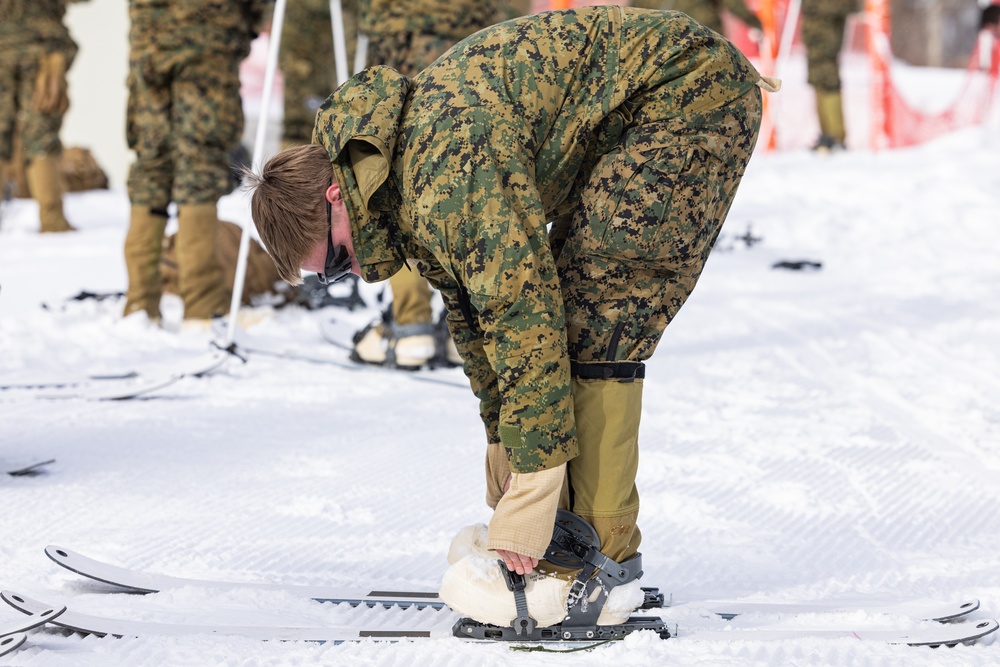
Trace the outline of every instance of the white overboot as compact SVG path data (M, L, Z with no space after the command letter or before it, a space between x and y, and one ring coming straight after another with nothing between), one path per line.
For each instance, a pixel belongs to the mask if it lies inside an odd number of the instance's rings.
M485 548L488 528L482 523L462 529L452 542L448 557L452 565L445 573L439 595L452 609L479 622L508 627L518 616L513 593L507 588L499 554ZM572 582L535 572L525 576L526 585L525 594L529 613L539 627L548 627L562 622L567 615L567 600Z
M370 324L356 335L352 359L359 362L408 370L417 369L429 365L436 353L433 324L397 325L393 323Z
M611 588L596 625L618 625L626 622L629 618L645 601L645 594L637 578L627 583Z

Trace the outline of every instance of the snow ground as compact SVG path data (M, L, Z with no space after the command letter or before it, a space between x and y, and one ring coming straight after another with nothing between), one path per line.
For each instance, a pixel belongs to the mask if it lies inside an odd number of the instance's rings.
M640 477L646 582L672 594L676 604L722 598L787 601L821 598L981 599L980 619L1000 615L1000 302L996 299L1000 276L1000 152L997 138L975 128L915 149L881 153L851 152L824 159L801 151L755 156L698 290L665 335L646 379ZM241 588L221 594L191 588L145 597L116 594L56 567L42 553L52 543L124 566L180 576L235 580L432 589L441 581L449 538L463 525L488 520L482 477L482 430L470 391L401 374L253 355L203 379L187 378L145 398L131 401L35 400L13 390L0 392L0 461L57 458L43 475L0 478L0 587L92 614L176 622L407 625L447 629L456 617L444 611L350 610ZM119 319L120 301L65 302L79 291L121 291L127 202L122 191L67 196L68 218L82 230L75 235L39 236L32 202L6 204L0 224L0 379L21 380L131 369L177 367L208 350L208 335L153 329L140 318ZM515 653L502 646L465 644L455 640L329 645L264 642L235 637L103 639L42 630L0 665L52 667L214 665L638 665L999 665L1000 639L940 651L821 638L770 642L666 641L642 635L574 657ZM367 311L267 311L245 334L255 346L343 361L345 353L321 341L319 323L334 316L358 325L375 316L375 288L366 288ZM793 619L745 618L734 622L906 626L907 620L856 613ZM726 626L691 606L662 611L682 632ZM772 270L779 260L820 260L819 271ZM737 239L749 229L764 240L750 248ZM439 371L431 376L462 384L460 371ZM18 615L0 608L0 623Z

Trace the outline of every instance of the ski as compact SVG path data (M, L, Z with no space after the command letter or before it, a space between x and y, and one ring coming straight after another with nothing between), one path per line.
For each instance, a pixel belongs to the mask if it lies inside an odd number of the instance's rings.
M450 632L412 629L386 630L368 630L346 627L316 627L237 626L202 624L180 624L121 620L68 611L51 620L53 625L76 632L101 636L127 637L158 636L178 636L202 634L233 635L263 640L289 640L336 643L370 638L392 640L415 638L444 638L452 636ZM10 591L1 591L0 596L7 604L26 614L49 608L47 604Z
M173 384L186 377L200 377L215 371L228 361L230 355L223 351L217 351L200 358L177 371L164 374L154 374L146 375L136 371L130 371L89 375L83 378L0 384L0 397L52 400L81 399L88 400L124 400L134 398L160 390Z
M0 657L1 657L19 648L26 640L26 636L23 632L0 637Z
M435 371L414 370L396 370L374 365L356 363L323 356L312 356L289 350L272 350L240 344L236 347L235 353L245 353L251 356L257 355L308 363L330 365L342 369L354 372L376 372L390 374L395 378L404 378L416 381L468 390L469 386L468 381L460 381L434 376Z
M408 628L374 629L342 627L231 626L206 624L181 624L113 619L67 611L50 621L55 625L77 632L102 636L137 637L152 635L176 636L206 634L243 636L261 640L301 641L338 643L365 639L391 641L456 637L484 641L508 640L527 643L568 640L563 628L542 628L526 638L518 637L513 629L479 624L462 618L451 631ZM973 642L997 630L996 620L979 620L974 621L907 629L889 629L842 627L800 628L760 628L716 630L698 630L676 633L676 638L704 641L775 641L807 638L846 639L918 646L954 645ZM46 604L9 591L1 591L0 597L14 608L29 614L51 608ZM635 629L656 629L664 640L671 636L656 619L633 618L628 623L636 623ZM586 637L571 636L568 641L576 642L619 638L618 629L626 626L610 626L604 631L610 636L602 636L601 630Z
M137 378L139 374L134 371L126 371L119 373L98 373L77 377L58 377L41 378L19 381L9 380L0 385L0 390L22 389L20 390L58 389L77 386L101 381L126 380Z
M996 631L999 627L997 621L990 619L934 625L910 629L885 629L861 627L779 628L766 628L711 630L697 630L687 635L682 632L677 635L679 639L688 637L700 641L775 641L806 638L833 639L852 639L861 641L936 647L972 643Z
M114 619L69 611L52 620L52 624L71 631L102 636L124 637L200 635L204 634L240 636L265 641L302 641L322 643L340 643L364 640L395 641L418 639L452 639L494 641L497 637L491 634L460 632L460 626L472 624L485 628L492 628L462 619L450 630L400 627L372 629L353 627L298 627L265 625L253 626L239 626L204 624L182 624ZM626 624L602 627L591 633L579 633L563 630L558 627L538 629L529 637L512 637L511 641L526 643L561 642L592 642L620 638L633 631L651 629L661 633L661 638L668 638L669 634L661 619L633 617ZM0 591L0 597L12 607L24 613L31 614L48 608L44 603L10 591ZM513 628L493 628L496 630L513 632Z
M337 604L345 603L354 606L386 606L442 609L447 606L435 591L404 591L357 589L352 590L321 586L228 582L175 577L132 570L101 562L65 548L51 545L45 548L46 555L56 563L71 571L94 580L144 594L185 587L195 587L213 589L247 588L275 592L284 592L308 598L318 602ZM645 598L643 609L663 607L663 597L656 588L644 588Z
M141 593L149 593L189 586L207 588L249 588L260 590L281 591L308 597L320 602L375 606L425 607L442 608L446 604L433 592L424 591L360 590L339 589L334 587L212 581L176 577L139 571L120 567L93 559L63 547L51 545L45 548L46 555L57 564L80 575L102 582ZM781 603L728 602L724 601L685 603L685 607L703 609L727 619L746 614L769 615L848 612L861 610L912 617L921 620L951 621L971 613L979 608L979 600L969 600L952 603L852 600L848 601L818 601L795 604ZM662 596L656 588L647 588L645 608L662 607Z
M31 393L30 398L37 400L63 400L78 399L96 401L123 400L134 398L163 389L179 381L185 375L178 374L159 378L133 378L111 385L104 383L91 383L44 390Z
M973 599L952 603L945 603L923 600L901 601L885 601L860 598L854 600L850 599L789 603L753 602L711 602L707 603L689 602L684 606L705 609L716 615L728 620L744 615L792 615L862 611L873 614L884 614L906 616L919 620L927 620L941 622L951 622L980 609L980 601Z
M99 561L62 547L50 545L44 549L47 556L56 563L69 570L91 579L141 593L151 593L188 586L221 589L243 588L289 593L328 603L348 603L352 605L444 608L445 604L435 592L376 590L361 589L351 590L338 589L324 586L286 585L281 584L226 582L183 578L131 570Z

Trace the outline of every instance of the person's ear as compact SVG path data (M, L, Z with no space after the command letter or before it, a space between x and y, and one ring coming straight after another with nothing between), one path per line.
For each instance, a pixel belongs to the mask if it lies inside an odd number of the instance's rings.
M325 196L328 202L335 203L342 200L342 198L338 182L334 182L326 189Z

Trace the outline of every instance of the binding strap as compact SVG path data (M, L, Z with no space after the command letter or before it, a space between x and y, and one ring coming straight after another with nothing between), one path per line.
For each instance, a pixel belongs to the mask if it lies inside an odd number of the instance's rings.
M509 570L503 560L498 560L501 571L503 573L508 590L513 592L517 616L510 625L514 628L516 634L527 636L534 632L537 623L529 614L525 592L526 584L524 576Z

